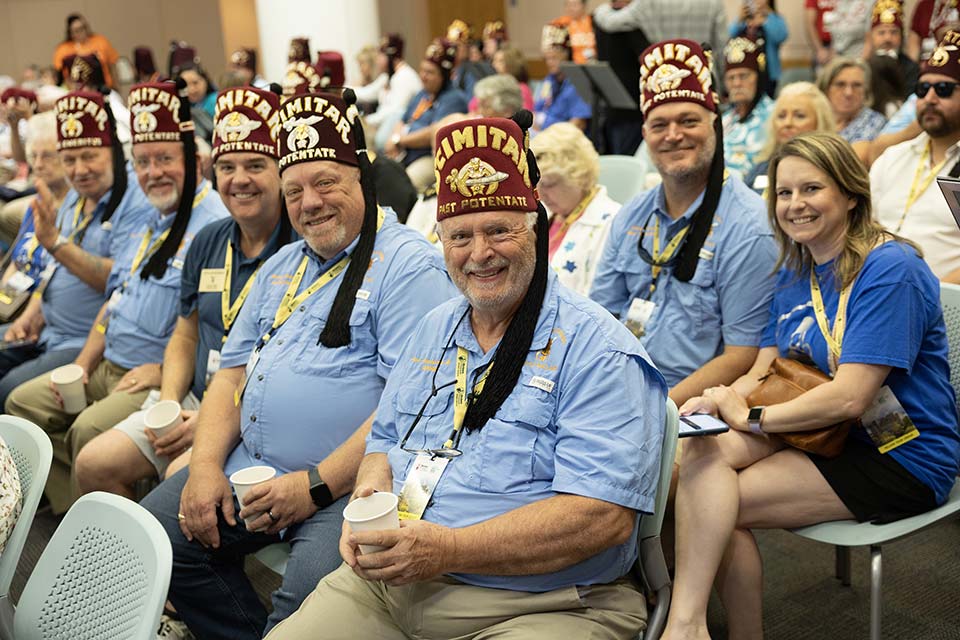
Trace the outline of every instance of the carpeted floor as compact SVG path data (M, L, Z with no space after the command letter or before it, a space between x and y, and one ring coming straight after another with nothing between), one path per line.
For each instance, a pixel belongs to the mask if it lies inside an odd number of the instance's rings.
M764 613L767 638L773 640L808 640L813 638L848 639L868 638L869 626L869 554L865 548L853 551L853 579L851 588L845 588L833 577L834 557L832 548L780 531L766 531L757 535L765 562L765 588ZM884 547L883 637L901 640L960 640L960 520L953 520L896 543ZM18 599L28 576L55 528L57 521L47 510L37 515L12 586L13 598ZM278 577L251 558L247 568L262 599L268 603L269 592L279 584ZM711 635L716 638L726 638L726 622L721 606L715 601L711 604L709 619Z

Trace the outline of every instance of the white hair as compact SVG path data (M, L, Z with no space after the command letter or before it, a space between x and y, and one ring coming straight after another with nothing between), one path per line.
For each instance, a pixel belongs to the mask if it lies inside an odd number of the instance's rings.
M29 154L32 150L35 143L39 141L52 141L55 145L57 141L57 122L55 114L51 111L39 113L34 115L27 120L27 128L25 138L25 151Z

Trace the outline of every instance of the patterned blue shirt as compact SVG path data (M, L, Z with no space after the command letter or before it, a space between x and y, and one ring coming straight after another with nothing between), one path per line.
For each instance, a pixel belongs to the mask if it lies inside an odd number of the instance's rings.
M552 74L547 76L541 84L534 102L534 111L537 123L540 129L544 129L557 122L567 122L573 119L580 119L589 120L592 116L592 108L580 96L571 82L565 79L561 81Z
M722 116L724 149L724 157L726 166L729 170L737 172L742 179L748 176L755 165L756 158L766 143L768 132L768 121L771 115L774 103L768 96L763 95L747 118L742 122L735 109L731 108Z
M840 136L852 144L860 141L871 141L877 137L886 123L886 118L881 114L868 108L864 108L840 133Z

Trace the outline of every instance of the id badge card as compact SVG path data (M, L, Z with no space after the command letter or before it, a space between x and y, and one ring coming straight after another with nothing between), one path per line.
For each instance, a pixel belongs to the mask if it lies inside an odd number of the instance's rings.
M12 276L8 279L7 285L18 293L22 293L31 289L34 285L36 281L33 278L18 270L14 272Z
M210 350L208 353L205 382L208 387L213 377L220 368L221 362L221 353L217 350Z
M643 337L645 333L645 329L657 306L654 302L640 298L635 298L631 303L627 315L625 325L638 339Z
M202 269L198 289L199 293L219 293L223 291L226 274L225 269L221 268L209 268Z
M116 308L122 298L123 294L119 288L113 291L108 301L107 306L107 312L113 312Z
M886 453L907 442L919 436L919 431L893 393L889 386L882 386L875 399L861 417L861 422L880 453Z
M427 507L438 483L450 459L446 458L433 457L427 453L418 454L404 483L399 498L398 511L400 520L420 520Z

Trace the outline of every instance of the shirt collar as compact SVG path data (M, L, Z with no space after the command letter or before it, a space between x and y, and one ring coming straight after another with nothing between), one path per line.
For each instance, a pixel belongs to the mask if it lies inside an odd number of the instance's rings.
M170 228L175 220L178 209L168 214L162 214L156 207L152 207L152 216L149 222L149 228L156 232L162 232ZM194 197L201 193L207 184L207 179L202 179L197 185L194 193ZM199 202L194 206L199 206ZM179 201L177 206L179 209Z
M924 150L930 142L930 136L925 132L923 132L907 144L912 151L918 156L922 154ZM950 158L956 156L960 150L960 140L949 147L946 152L945 157Z
M706 187L701 191L697 197L684 213L676 220L672 219L667 210L667 206L665 200L665 191L662 182L657 188L655 199L655 208L654 213L664 218L668 221L668 226L681 221L690 219L702 203L705 196Z
M548 280L534 335L530 347L529 351L538 351L544 349L549 342L553 334L558 312L559 293L557 287L557 275L552 269L548 269ZM482 351L470 324L469 314L464 318L470 303L463 296L453 312L454 322L463 316L463 320L455 330L453 343L464 348L473 353L478 353ZM484 360L491 359L496 350L496 346L485 355Z
M329 260L325 260L310 247L308 243L304 239L301 249L304 254L319 266L321 272L324 272L334 265L345 256L352 254L358 243L360 234L358 233L351 243L342 251Z
M280 236L280 232L283 225L278 222L275 226L271 235L260 254L252 258L247 258L242 251L241 246L241 233L239 225L233 220L231 227L230 242L239 257L239 264L247 264L261 262L274 254L278 249L282 242Z

